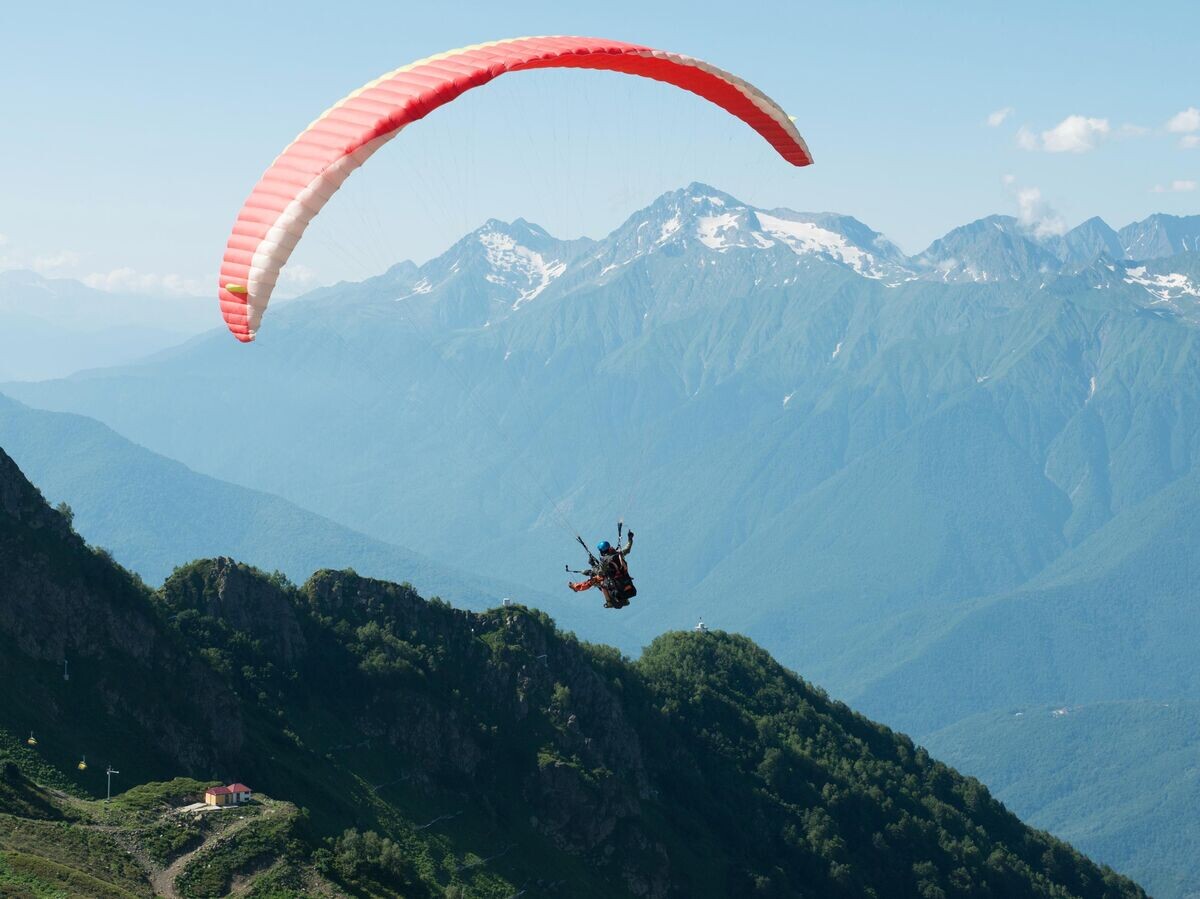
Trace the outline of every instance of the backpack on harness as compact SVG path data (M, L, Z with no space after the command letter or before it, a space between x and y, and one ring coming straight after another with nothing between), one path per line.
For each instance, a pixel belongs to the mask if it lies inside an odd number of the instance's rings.
M605 571L601 579L599 586L606 599L606 605L615 608L622 608L628 605L631 599L637 595L637 591L628 570L624 557L619 555L615 555L611 560L605 560Z

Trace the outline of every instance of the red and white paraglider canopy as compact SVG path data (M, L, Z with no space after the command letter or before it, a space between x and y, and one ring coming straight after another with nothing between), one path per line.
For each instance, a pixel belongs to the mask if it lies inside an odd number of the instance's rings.
M746 122L767 140L785 160L801 167L812 163L808 148L788 115L758 89L731 74L694 58L633 44L582 37L529 37L482 44L429 57L392 71L343 98L302 132L268 168L238 214L221 265L219 291L221 311L232 333L243 343L253 340L280 272L311 221L355 169L402 129L464 93L507 72L547 68L580 68L616 71L670 83L705 98Z

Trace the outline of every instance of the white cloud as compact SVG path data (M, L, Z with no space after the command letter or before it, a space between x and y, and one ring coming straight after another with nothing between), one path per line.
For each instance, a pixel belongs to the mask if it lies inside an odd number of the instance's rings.
M208 283L200 280L175 274L140 273L129 267L123 267L107 272L86 274L81 280L90 287L114 293L162 294L174 296L195 296L205 294Z
M1040 150L1051 153L1083 153L1095 149L1099 142L1111 133L1112 129L1108 119L1071 115L1050 129L1037 133L1024 124L1017 130L1016 141L1019 148L1030 151ZM1145 132L1137 125L1124 125L1117 133L1122 136L1134 136Z
M1116 133L1118 137L1126 138L1139 137L1144 136L1150 133L1150 129L1143 126L1131 123L1125 123L1120 126Z
M1042 238L1060 235L1067 231L1066 222L1043 197L1040 189L1034 187L1018 188L1016 195L1018 210L1018 220L1022 226L1029 230L1038 238Z
M1183 136L1180 140L1180 147L1187 149L1200 149L1200 135L1194 134Z
M82 260L82 255L72 250L61 250L32 254L18 244L13 246L7 234L0 234L0 247L7 247L6 251L0 255L0 270L29 270L41 275L51 277L70 277Z
M52 253L37 255L28 260L25 266L42 275L62 275L80 264L81 258L78 253L68 250L62 250Z
M206 296L215 290L215 282L173 273L162 274L140 272L131 267L121 267L105 272L96 272L85 275L80 279L90 287L112 293L141 294L177 297L189 297ZM280 274L276 295L283 298L297 295L318 286L320 282L315 272L301 264L286 266Z
M1071 115L1050 130L1042 132L1041 137L1042 148L1047 152L1058 153L1062 152L1081 153L1094 149L1098 142L1110 132L1108 119L1086 117L1081 115Z
M297 296L310 290L322 285L323 282L314 270L300 263L293 263L284 267L280 273L276 291L281 298Z
M8 235L0 233L0 270L30 270L45 277L74 278L93 288L113 293L148 295L164 297L209 297L215 290L215 281L176 273L143 272L127 265L104 271L86 272L84 255L71 250L34 253L19 245L10 243ZM295 295L311 289L321 283L315 272L301 264L285 267L278 285L282 296Z
M1045 200L1040 189L1036 187L1022 187L1018 185L1016 177L1010 173L1002 176L1002 182L1016 201L1018 222L1022 228L1039 238L1043 238L1060 235L1066 232L1067 226L1061 215Z
M992 112L987 117L986 122L989 127L998 127L1010 116L1013 111L1012 107L1005 107Z
M1176 179L1165 186L1161 185L1157 185L1150 190L1154 193L1175 193L1195 191L1200 186L1200 182L1190 179Z
M1200 108L1190 107L1173 116L1166 124L1166 131L1173 133L1179 133L1183 134L1200 131Z

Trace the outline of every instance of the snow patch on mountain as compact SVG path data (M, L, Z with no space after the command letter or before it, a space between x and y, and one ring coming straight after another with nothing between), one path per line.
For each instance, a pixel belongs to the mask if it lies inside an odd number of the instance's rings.
M492 270L485 278L491 283L511 287L517 291L517 297L512 306L513 311L541 294L552 282L566 271L567 265L559 260L548 260L540 253L522 245L511 235L495 229L489 229L479 233L479 240L485 249L487 261Z
M665 243L674 234L679 231L681 224L681 215L677 214L670 219L662 224L660 231L660 235L656 243L661 244Z
M874 256L860 247L850 243L845 236L818 226L814 222L784 219L759 211L757 217L765 232L789 247L799 255L814 254L828 256L849 266L864 277L880 279L891 273L879 266Z
M1185 296L1200 297L1200 287L1193 283L1186 275L1179 273L1153 274L1148 272L1145 265L1126 269L1124 281L1129 284L1142 286L1145 290L1156 297L1158 302L1165 302Z
M427 294L433 290L433 285L427 277L423 277L412 286L410 292L401 296L396 298L396 303L415 296Z
M724 249L733 244L727 242L728 232L736 232L738 228L738 217L731 213L725 213L720 215L700 217L697 221L696 233L700 242L712 249Z

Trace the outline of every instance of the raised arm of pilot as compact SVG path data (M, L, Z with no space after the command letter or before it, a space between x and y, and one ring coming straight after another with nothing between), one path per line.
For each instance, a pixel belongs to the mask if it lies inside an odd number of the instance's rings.
M634 532L629 531L626 545L619 550L620 555L624 556L629 554L633 546Z

